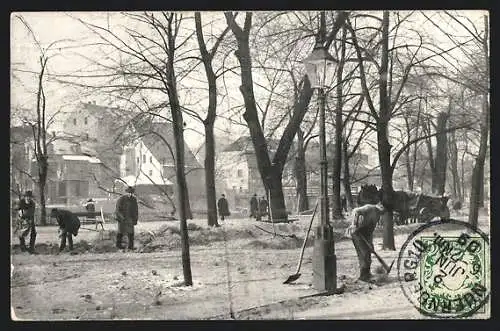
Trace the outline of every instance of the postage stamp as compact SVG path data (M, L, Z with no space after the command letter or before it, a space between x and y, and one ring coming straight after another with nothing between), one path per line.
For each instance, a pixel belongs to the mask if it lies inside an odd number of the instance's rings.
M413 232L401 248L398 259L398 280L404 294L421 314L435 318L458 318L483 316L487 318L490 298L490 250L488 236L478 229L473 229L470 224L460 221L449 219L426 223Z

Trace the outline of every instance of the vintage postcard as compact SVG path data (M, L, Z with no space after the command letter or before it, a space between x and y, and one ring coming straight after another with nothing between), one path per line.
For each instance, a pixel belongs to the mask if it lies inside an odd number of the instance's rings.
M442 10L399 11L327 10L305 11L234 11L12 12L10 18L10 85L11 317L13 321L98 320L289 320L487 319L491 318L490 206L490 16L487 10Z

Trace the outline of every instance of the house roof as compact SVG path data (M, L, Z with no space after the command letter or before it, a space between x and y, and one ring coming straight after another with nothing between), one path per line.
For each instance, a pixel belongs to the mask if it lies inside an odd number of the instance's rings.
M237 140L233 142L222 151L225 152L231 152L235 151L242 152L253 152L254 150L251 136L242 136L237 139ZM279 140L273 139L266 139L266 142L270 151L274 151L278 148L279 142Z
M73 155L62 155L62 159L65 160L82 161L86 161L90 163L101 163L101 162L98 158L86 155L77 155L71 154Z
M84 142L76 142L69 139L57 139L51 142L51 146L52 150L51 153L58 155L89 155L94 156L97 154L95 150L88 143Z
M161 182L156 182L152 179L147 178L146 176L141 173L138 177L133 175L126 176L121 178L121 180L125 182L127 186L148 185L173 185L173 183L167 179L163 179L163 181Z
M175 146L173 128L173 124L166 122L153 122L147 119L133 121L133 125L144 144L150 151L160 162L164 159L173 161L175 153ZM189 147L185 143L184 152L185 167L196 168L203 168L200 164Z

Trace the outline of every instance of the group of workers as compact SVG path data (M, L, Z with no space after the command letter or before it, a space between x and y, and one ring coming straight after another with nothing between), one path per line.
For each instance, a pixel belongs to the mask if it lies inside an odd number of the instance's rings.
M33 192L28 189L23 195L17 205L18 217L14 233L18 235L21 251L26 251L32 254L36 254L35 245L37 233L36 229L35 216L36 204L33 198ZM137 223L138 217L138 206L134 188L129 186L126 190L126 194L121 196L116 203L115 216L118 223L118 229L116 237L116 246L121 249L123 248L122 241L125 234L128 238L128 250L134 250L134 227ZM66 242L68 242L69 250L73 251L73 236L77 236L80 228L80 219L72 212L66 209L52 208L49 216L57 220L59 236L60 238L59 252L62 252L66 246ZM90 198L85 205L86 210L88 214L87 219L95 219L95 202ZM26 245L26 239L29 234L29 246Z
M360 271L359 279L363 281L370 281L372 277L370 270L371 264L371 253L373 249L373 232L384 210L383 205L379 204L369 204L352 209L352 222L346 231L346 235L351 237L358 256ZM116 203L115 216L118 223L118 229L116 237L116 245L119 249L123 249L122 243L124 235L128 237L128 250L134 250L134 228L138 220L138 206L137 199L134 195L135 189L129 186L125 189L126 194L121 196ZM32 191L26 191L24 195L18 204L19 220L15 233L19 233L20 247L22 251L27 251L31 254L36 254L35 247L36 236L35 211L36 206ZM59 228L61 241L59 247L60 252L65 250L67 240L69 244L69 250L73 250L73 236L77 236L80 226L80 222L77 216L70 211L53 207L49 217L56 218ZM258 220L264 215L268 214L268 202L263 196L260 200L255 193L250 200L250 215ZM221 220L230 215L227 201L223 193L217 203ZM91 198L89 199L85 207L91 218L96 206ZM30 234L29 247L26 245L26 237Z

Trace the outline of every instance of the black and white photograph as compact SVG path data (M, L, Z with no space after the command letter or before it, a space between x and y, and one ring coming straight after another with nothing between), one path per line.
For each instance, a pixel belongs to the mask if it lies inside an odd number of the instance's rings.
M12 321L185 320L423 320L487 319L491 317L490 200L490 16L488 10L317 10L271 11L19 11L10 13L10 315Z

